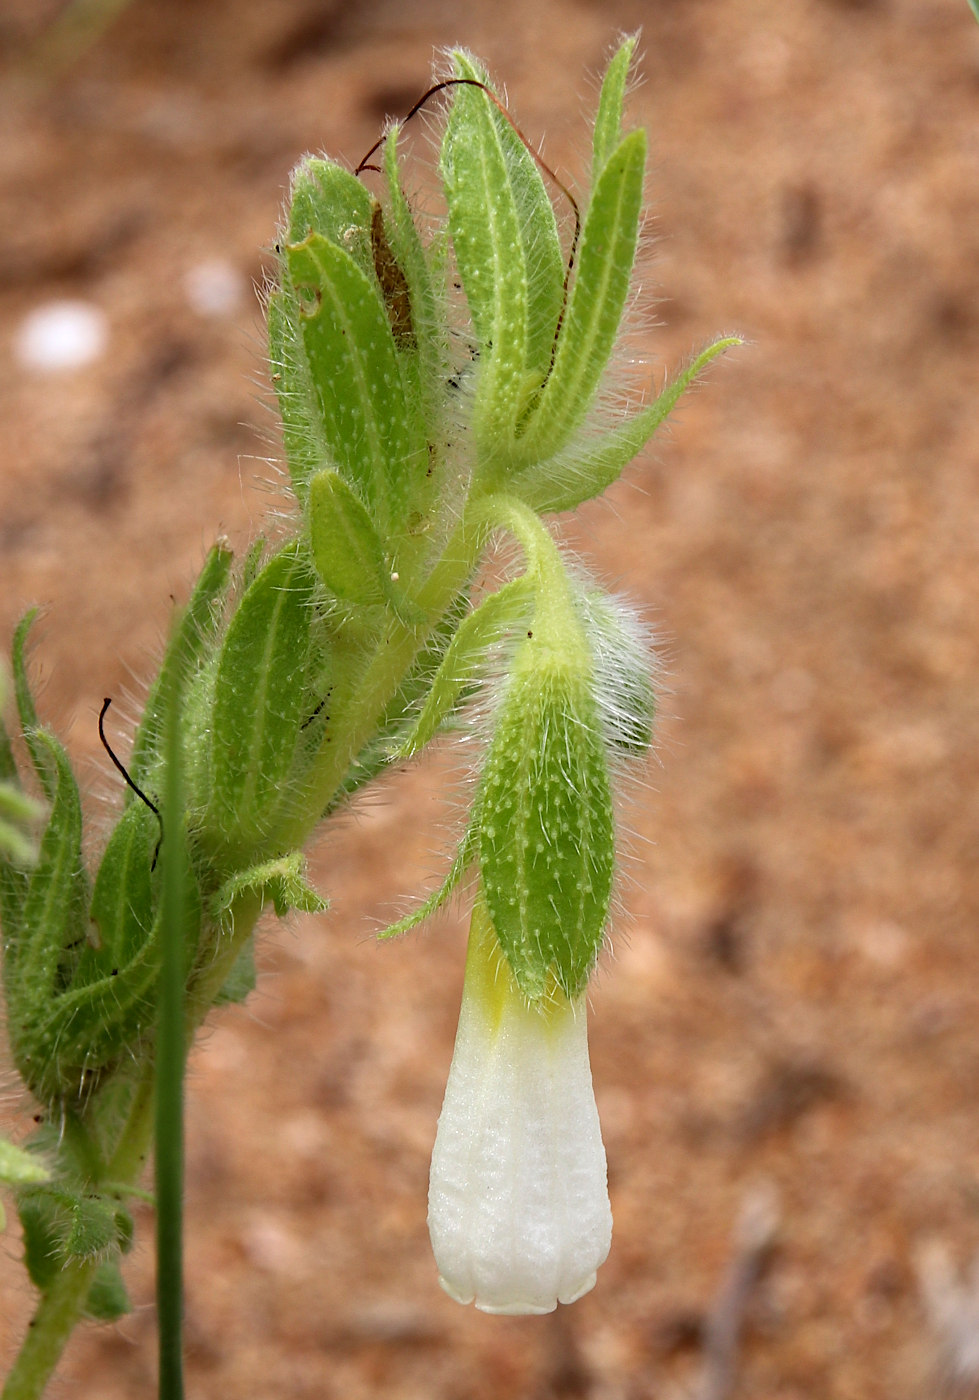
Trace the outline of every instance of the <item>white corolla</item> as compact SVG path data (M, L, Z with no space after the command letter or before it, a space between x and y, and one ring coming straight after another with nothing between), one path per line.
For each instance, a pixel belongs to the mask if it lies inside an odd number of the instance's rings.
M429 1195L429 1227L441 1285L455 1299L490 1313L531 1314L552 1312L558 1303L571 1303L591 1289L610 1248L612 1220L607 1190L607 1168L590 1073L584 996L574 1004L558 992L543 1005L529 1004L518 989L481 902L477 900L471 930L460 1021L432 1159Z

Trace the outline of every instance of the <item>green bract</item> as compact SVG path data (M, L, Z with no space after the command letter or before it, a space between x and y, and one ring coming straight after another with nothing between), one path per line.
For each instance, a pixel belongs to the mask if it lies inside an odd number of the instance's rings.
M131 746L118 819L91 868L83 802L66 751L36 716L25 656L29 614L13 639L17 735L0 730L0 895L6 1023L17 1068L41 1105L42 1128L22 1151L0 1143L0 1180L17 1195L30 1274L42 1296L35 1325L11 1381L18 1400L38 1394L62 1339L79 1315L115 1316L128 1305L116 1265L132 1234L121 1200L133 1188L152 1138L156 1083L157 1056L179 1067L183 1043L215 1004L245 997L254 983L254 931L262 909L320 911L326 903L307 883L303 847L322 822L371 779L474 711L482 758L467 827L443 887L389 933L404 932L470 877L521 995L531 1004L581 996L605 936L616 860L612 778L650 743L654 707L649 650L629 611L567 564L541 514L570 509L604 490L642 447L688 384L733 338L709 346L655 401L614 416L604 389L631 283L645 177L646 135L623 129L623 102L635 41L629 38L612 58L598 103L589 194L576 233L563 190L517 132L474 57L454 52L438 168L445 205L441 219L418 220L401 184L399 128L382 142L376 176L354 174L329 159L305 158L294 173L268 308L270 358L296 512L236 565L224 542L214 546L172 635ZM486 546L504 536L517 543L522 564L492 593L477 578ZM174 969L184 1017L158 1019L160 985L172 992ZM14 756L19 748L40 801L25 796ZM44 813L37 843L28 824Z

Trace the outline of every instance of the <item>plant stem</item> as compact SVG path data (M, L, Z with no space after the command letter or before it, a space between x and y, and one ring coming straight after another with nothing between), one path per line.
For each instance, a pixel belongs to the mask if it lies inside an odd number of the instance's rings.
M2 1400L37 1400L41 1395L82 1312L97 1265L97 1260L86 1260L67 1264L57 1276L39 1304L19 1354L2 1392Z
M161 918L161 961L157 1007L155 1151L157 1274L157 1304L160 1400L183 1400L183 1216L184 1154L183 1091L186 1048L185 1003L186 958L184 924L188 877L183 827L184 803L179 719L180 675L175 673L167 690L165 729L166 754L164 820L169 839L163 846Z
M487 531L481 518L474 523L464 515L453 533L440 560L414 599L430 619L429 624L414 628L394 619L375 653L343 699L342 710L350 718L327 737L313 767L304 798L277 836L277 842L283 850L302 848L344 780L353 761L375 731L380 717L398 690L430 634L472 575Z

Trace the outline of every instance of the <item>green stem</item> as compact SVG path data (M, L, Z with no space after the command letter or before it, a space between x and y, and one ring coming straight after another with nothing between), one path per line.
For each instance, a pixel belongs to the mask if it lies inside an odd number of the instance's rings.
M179 675L175 674L167 690L165 727L166 752L164 822L170 838L163 846L161 918L162 930L156 1057L155 1151L157 1274L157 1304L160 1400L184 1400L182 1343L183 1293L184 1081L186 1048L185 1001L186 962L184 916L188 878L183 830L184 805L179 717L180 692Z
M2 1400L39 1400L68 1339L82 1312L97 1265L95 1259L67 1264L56 1277L39 1304L14 1367L10 1373L2 1393Z
M354 760L376 730L380 718L430 634L471 576L487 533L481 518L474 523L465 516L454 532L440 560L414 600L431 621L426 625L412 626L393 618L376 652L344 698L336 697L333 704L347 717L346 723L338 723L323 744L308 782L306 796L277 835L276 847L286 851L303 847L344 780Z
M508 530L519 543L527 562L527 573L535 588L535 629L548 638L550 646L573 667L587 666L587 647L574 605L570 579L556 541L534 510L517 498L502 492L481 497L476 508L479 518L488 526Z

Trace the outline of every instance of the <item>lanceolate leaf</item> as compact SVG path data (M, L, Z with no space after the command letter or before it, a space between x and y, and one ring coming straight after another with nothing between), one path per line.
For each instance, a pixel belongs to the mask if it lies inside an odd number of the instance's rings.
M301 504L305 501L308 479L332 461L318 401L303 345L299 310L291 290L272 293L268 306L269 359L282 422L283 440L287 463L294 491Z
M465 618L456 631L432 682L423 708L411 732L398 746L397 756L407 758L420 750L432 739L486 659L489 652L528 610L532 592L530 581L522 575L487 596L479 606Z
M134 957L151 935L155 914L151 867L160 833L157 817L141 803L127 809L117 824L106 847L94 884L90 911L99 946L91 949L90 958L98 953L98 975L123 967ZM90 980L82 969L80 981Z
M441 167L454 252L478 342L480 359L473 422L477 440L487 454L509 444L530 387L527 372L529 343L529 278L520 215L511 177L511 167L487 96L477 88L461 87L456 91L442 146ZM474 71L462 56L456 55L460 76L474 76Z
M37 730L33 736L39 755L46 755L55 779L50 815L41 842L38 862L31 875L21 915L21 935L3 946L8 963L7 986L16 1051L29 1051L31 1011L42 1006L55 992L67 945L84 932L85 877L81 859L82 814L78 788L67 755L56 739L44 730Z
M137 1056L151 1034L154 1025L160 949L160 916L158 910L151 931L139 940L127 963L113 964L110 950L86 944L65 990L35 1007L31 1024L32 1039L48 1051L37 1062L32 1088L46 1102L90 1093L105 1070L114 1068L125 1055ZM190 959L196 950L201 920L200 895L195 881L187 879L184 889L184 908L181 924ZM170 831L164 837L170 841L184 839L183 833Z
M596 185L608 159L620 144L622 115L629 71L637 43L637 36L633 35L626 38L614 55L607 68L601 91L593 138L592 187Z
M177 671L187 680L207 653L217 630L227 589L233 555L226 545L219 543L211 548L190 599L171 638L159 673L149 693L134 741L129 767L131 777L141 785L158 754L162 733L162 697L167 694L173 673ZM126 802L138 801L135 793L127 787Z
M317 572L328 589L342 600L356 606L367 607L386 604L408 624L422 620L422 614L411 603L398 581L364 504L341 476L335 470L317 473L310 484L308 509L311 549Z
M451 896L459 886L472 863L477 850L478 826L475 813L457 850L447 875L440 886L409 914L389 926L378 935L379 940L388 940L405 934L434 914Z
M490 129L503 162L506 176L506 199L511 202L519 231L527 282L527 337L525 370L529 376L542 379L549 368L555 331L562 304L565 267L553 205L538 164L513 125L487 96L475 89L464 89L458 93L458 100L466 95L482 118L480 124ZM456 53L455 61L458 76L485 82L487 74L464 53Z
M638 130L626 136L606 162L594 190L585 219L576 274L573 281L568 308L560 331L553 370L519 447L527 460L555 455L585 419L611 355L629 288L637 241L646 150L645 132Z
M566 456L534 463L511 477L510 490L540 513L572 510L585 501L596 497L606 490L645 446L668 416L683 393L712 361L729 348L743 343L739 337L726 337L707 347L663 391L654 401L609 432L594 446L579 455L569 451Z
M288 798L288 782L299 733L310 707L307 691L313 597L310 567L297 546L291 544L274 557L263 569L245 595L228 630L219 659L213 703L212 776L213 831L236 846L248 849L268 835L276 809Z
M372 264L371 239L372 199L364 184L355 176L333 161L308 156L297 168L292 178L287 242L293 245L303 243L311 233L320 235L352 256L364 272L370 272Z
M288 249L289 273L300 297L300 330L332 458L362 499L380 533L385 537L404 522L409 475L427 467L427 445L413 433L391 328L375 278L360 267L350 255L315 233L303 243Z
M38 779L47 800L52 799L57 781L56 773L45 746L38 737L40 729L27 674L25 652L28 633L37 615L38 609L33 608L23 617L15 630L12 646L12 661L16 702L22 735Z

